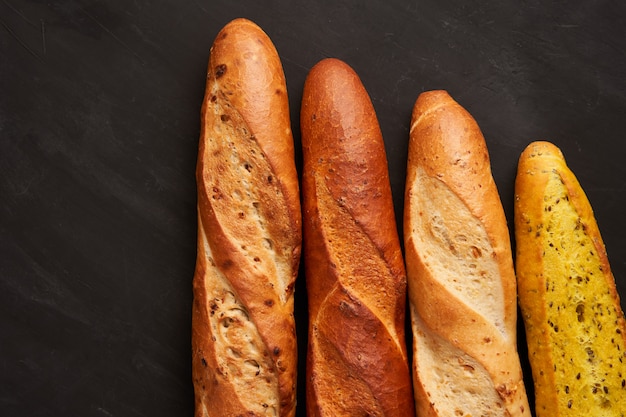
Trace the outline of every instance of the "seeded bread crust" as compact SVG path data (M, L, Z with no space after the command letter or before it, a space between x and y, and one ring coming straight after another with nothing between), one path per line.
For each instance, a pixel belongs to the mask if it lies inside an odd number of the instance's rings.
M520 156L515 188L516 267L519 284L519 300L527 335L529 356L535 387L537 417L593 416L622 417L626 415L626 325L604 245L590 204L576 177L568 167L561 150L550 142L538 141L530 144Z
M422 417L465 416L530 416L529 408L516 343L516 285L507 222L491 172L489 156L483 135L471 115L444 91L431 91L420 94L413 108L408 156L404 219L405 258L408 276L409 299L413 336L413 376L417 414Z
M295 416L297 357L293 299L294 283L297 275L301 248L301 218L299 193L285 79L277 52L267 35L252 21L237 18L225 26L217 36L211 49L204 100L201 112L201 131L197 169L198 201L198 232L197 261L193 284L192 341L192 363L196 416Z
M336 59L324 59L312 68L305 82L301 113L301 122L304 166L303 171L304 258L309 306L309 339L307 359L307 413L308 417L325 416L414 416L414 410L404 332L406 277L395 220L384 142L372 103L357 74L345 63Z

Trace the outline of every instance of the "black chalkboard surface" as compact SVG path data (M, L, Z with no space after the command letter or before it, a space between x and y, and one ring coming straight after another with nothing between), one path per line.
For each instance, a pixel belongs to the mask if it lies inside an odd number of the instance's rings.
M512 223L513 184L518 156L530 140L547 139L558 145L587 193L595 211L622 298L626 300L626 171L623 161L626 148L626 2L511 1L319 0L306 1L124 0L0 1L0 416L177 416L193 414L190 351L191 283L195 264L196 224L195 166L199 131L199 116L209 49L218 30L234 17L247 17L261 26L271 37L282 58L288 84L297 152L300 159L299 110L303 83L309 69L324 57L338 57L353 66L373 99L385 140L398 222L400 227L410 111L420 91L444 88L476 118L487 140L494 175L508 218ZM306 300L302 278L296 286L298 327L302 355L306 341ZM304 416L304 385L301 371L298 416Z

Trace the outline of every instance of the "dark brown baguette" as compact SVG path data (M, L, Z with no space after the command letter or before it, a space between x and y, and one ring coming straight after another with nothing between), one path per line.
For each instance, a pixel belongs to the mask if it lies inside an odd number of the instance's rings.
M301 123L304 167L303 176L304 258L309 308L309 336L307 362L307 416L409 416L414 414L410 375L404 336L406 277L395 220L384 142L372 103L357 74L345 63L336 59L325 59L312 68L305 82L301 112Z
M244 19L236 19L220 30L211 49L205 95L201 112L201 131L197 169L198 201L198 244L196 269L193 282L192 363L196 416L235 416L240 415L295 416L297 358L293 300L294 282L297 276L301 246L301 218L299 193L285 79L279 57L270 39L256 24Z
M413 373L417 412L420 417L467 416L531 416L516 344L516 285L508 229L502 205L491 172L490 161L484 138L474 118L444 91L432 91L420 94L413 109L408 156L404 220L405 257L408 275L409 301L413 332Z

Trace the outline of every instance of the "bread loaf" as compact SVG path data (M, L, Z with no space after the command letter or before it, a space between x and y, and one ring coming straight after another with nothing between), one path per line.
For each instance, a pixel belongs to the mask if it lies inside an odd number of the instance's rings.
M204 99L201 112L201 132L197 170L198 200L198 234L197 261L193 284L192 345L192 363L196 416L295 416L297 359L293 298L301 247L301 218L298 181L295 164L286 85L281 63L272 42L258 26L248 20L238 19L226 25L219 33L211 49Z
M307 416L409 416L414 414L410 375L404 333L406 278L395 218L384 143L372 103L357 74L345 62L330 58L321 61L311 69L304 86L301 113L303 160L302 188L303 194L304 259L309 310L309 321L307 365Z
M533 142L525 149L520 158L515 186L515 215L516 261L520 305L526 330L529 355L535 387L536 416L541 417L589 416L626 417L626 325L605 249L590 203L575 176L568 167L560 150L550 142Z
M491 173L490 161L484 138L475 120L443 90L421 93L414 105L410 131L405 198L404 225L405 257L408 277L409 299L413 336L413 375L417 414L421 417L434 416L531 416L516 344L516 284L507 223L496 186Z

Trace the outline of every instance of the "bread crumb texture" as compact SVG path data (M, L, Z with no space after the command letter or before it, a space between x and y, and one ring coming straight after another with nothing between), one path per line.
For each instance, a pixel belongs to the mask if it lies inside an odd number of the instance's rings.
M413 334L417 355L413 366L419 370L420 378L432 408L437 416L471 417L476 416L485 417L506 416L504 404L493 384L492 380L487 370L473 358L429 330L421 321L418 315L412 312Z
M470 211L464 203L444 182L425 173L424 168L418 167L411 194L417 215L413 217L411 236L418 252L434 276L458 299L473 310L478 312L497 328L502 335L506 333L501 319L504 315L504 304L502 284L495 254L484 226Z
M251 321L249 313L212 258L209 246L205 241L205 250L208 257L208 264L203 279L205 291L206 311L208 315L210 346L212 351L200 352L208 358L202 357L201 361L206 371L203 391L209 389L219 393L221 385L228 385L234 394L251 415L268 416L277 416L279 408L277 378L271 356L268 352L255 324ZM209 409L205 415L210 415Z
M280 364L267 346L253 316L231 282L230 275L239 275L238 280L250 280L244 285L246 292L262 286L261 280L266 281L264 292L277 295L263 301L263 308L272 308L275 303L288 304L293 290L290 285L291 237L277 225L289 225L289 218L282 191L270 165L250 128L215 84L213 97L206 109L214 114L206 120L206 137L202 157L202 182L212 216L220 231L206 230L203 243L207 264L203 278L204 297L197 297L206 301L207 320L210 324L210 343L203 347L208 350L202 354L215 359L206 366L207 377L204 385L213 384L211 397L226 392L233 393L250 416L278 416L281 408L277 370ZM229 255L221 255L218 261L211 251L230 251ZM221 385L228 386L228 391L220 390ZM216 241L217 232L222 237Z
M484 226L470 211L461 199L442 181L426 174L422 168L418 167L411 193L414 213L411 233L412 241L423 263L437 279L454 297L484 318L503 335L505 331L502 321L504 314L503 291L497 261L493 255L494 251ZM435 416L477 416L488 417L508 415L502 397L494 385L491 374L480 362L424 325L411 304L411 313L415 351L414 366Z
M538 288L520 292L520 301L528 335L529 353L535 381L537 415L547 417L562 416L626 416L626 371L622 312L611 282L613 276L603 269L603 257L588 230L590 220L579 213L571 199L571 191L557 168L541 172L548 176L543 196L542 214L536 218L529 211L524 213L524 227L518 222L518 239L535 242L542 267L530 277ZM520 282L520 289L528 288L528 284ZM530 255L518 252L518 258Z
M235 243L243 255L250 261L251 269L264 275L265 279L271 280L283 304L292 291L290 286L293 239L289 232L290 218L280 183L275 177L273 170L263 151L250 128L240 114L220 92L216 83L213 91L218 98L209 105L214 116L207 120L203 178L213 211L229 240ZM263 263L262 259L273 261Z

